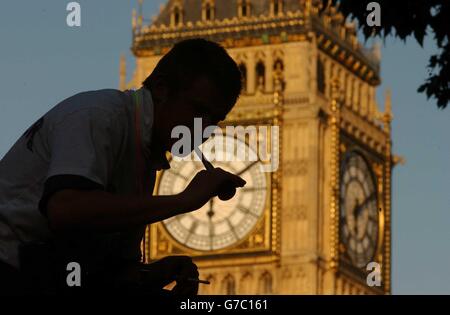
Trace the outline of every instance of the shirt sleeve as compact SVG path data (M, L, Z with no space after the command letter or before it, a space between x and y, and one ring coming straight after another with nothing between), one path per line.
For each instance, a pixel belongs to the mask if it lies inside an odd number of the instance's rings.
M50 160L48 173L46 179L59 175L73 175L85 178L103 187L108 187L119 150L119 143L120 125L114 121L107 111L96 109L84 109L67 115L60 121L55 124L49 133Z
M85 177L74 175L56 175L49 178L45 181L43 194L39 202L39 209L42 214L47 217L47 205L50 198L56 193L62 190L68 189L89 191L92 190L105 190L105 187L90 180Z

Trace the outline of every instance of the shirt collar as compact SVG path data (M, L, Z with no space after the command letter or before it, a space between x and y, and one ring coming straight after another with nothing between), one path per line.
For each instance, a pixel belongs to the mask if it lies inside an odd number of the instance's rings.
M141 120L142 142L145 160L149 162L151 168L156 170L167 169L171 167L167 159L165 152L160 148L156 147L152 141L152 137L154 132L153 128L154 124L154 104L150 90L143 87L136 91L137 93L141 93L142 97Z

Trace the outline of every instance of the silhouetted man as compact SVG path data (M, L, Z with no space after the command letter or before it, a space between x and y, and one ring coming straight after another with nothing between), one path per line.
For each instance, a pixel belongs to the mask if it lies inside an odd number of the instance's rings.
M0 291L20 290L24 287L38 288L57 287L68 272L59 263L76 259L80 264L83 276L87 276L87 286L94 288L125 288L159 290L175 279L177 284L173 291L178 294L197 294L198 284L185 279L198 277L197 267L188 256L167 257L146 266L140 265L141 256L140 245L146 225L198 209L219 193L219 187L226 185L241 187L246 183L241 178L219 169L199 172L181 194L169 196L152 196L156 170L170 168L165 154L177 140L171 137L172 128L180 125L188 126L193 135L194 117L202 118L204 128L217 124L224 119L236 102L241 90L241 77L237 65L219 44L200 39L180 42L162 58L151 75L145 81L142 88L136 91L101 90L81 93L66 99L48 112L24 133L0 162Z

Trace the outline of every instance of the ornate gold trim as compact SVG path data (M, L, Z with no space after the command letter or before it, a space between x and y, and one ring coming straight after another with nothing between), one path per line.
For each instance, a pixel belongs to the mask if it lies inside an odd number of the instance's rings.
M393 119L391 104L391 93L389 89L386 94L385 111L383 118L384 122L384 128L386 133L385 156L384 173L385 171L385 205L384 210L385 226L384 245L385 251L383 265L382 265L384 276L384 290L386 294L390 294L391 290L391 183L392 161L392 154L391 127L391 123Z
M379 61L370 53L363 49L352 32L347 30L352 29L342 23L326 23L333 20L328 14L318 15L316 11L312 16L308 14L309 10L298 10L294 12L289 11L275 17L268 12L268 15L241 17L234 17L230 19L207 21L201 21L182 23L178 27L163 25L150 25L142 27L133 27L133 50L136 56L149 56L162 54L164 47L170 47L175 41L196 37L206 37L219 42L226 48L231 48L307 40L306 34L312 30L318 34L317 41L320 48L338 61L347 56L347 67L364 80L374 85L378 84ZM338 11L330 13L335 16L339 15Z
M279 127L278 141L278 170L272 175L275 183L272 193L276 196L276 202L274 205L275 208L273 212L276 215L273 217L272 234L275 236L272 245L277 256L281 254L281 223L282 195L282 176L283 158L282 154L283 146L282 148L283 138L283 125L284 93L285 83L282 69L278 69L274 73L274 93L273 97L274 111L274 125Z
M338 248L339 246L339 199L340 165L340 134L341 104L339 86L339 80L335 77L332 82L332 99L330 104L331 116L330 114L331 137L331 187L330 210L330 258L329 267L336 272L338 268L339 258Z
M275 172L266 174L268 185L264 214L245 238L234 244L226 248L218 250L206 252L192 249L178 242L170 236L161 222L156 223L150 226L146 235L147 241L147 248L142 252L145 252L145 260L149 261L160 258L167 255L186 254L202 260L212 256L221 260L226 260L229 255L236 258L241 254L251 254L259 257L274 256L279 256L280 228L279 216L281 198L279 181L280 169ZM153 194L157 194L162 172L159 172L157 178Z

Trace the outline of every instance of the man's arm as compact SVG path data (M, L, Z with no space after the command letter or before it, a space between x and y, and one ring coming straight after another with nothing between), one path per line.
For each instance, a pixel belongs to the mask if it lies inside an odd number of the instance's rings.
M47 207L48 211L47 213L51 229L57 232L74 232L78 230L86 231L107 232L117 231L145 224L149 224L160 221L179 214L186 212L187 206L183 198L182 194L170 196L157 196L143 197L131 195L116 195L103 191L62 190L50 198Z
M209 199L218 195L220 189L225 183L234 187L242 187L246 182L239 177L218 168L213 170L199 172L184 191L178 195L164 196L151 196L141 197L133 195L116 195L98 190L89 191L73 190L62 190L52 195L47 204L47 213L51 229L56 232L65 233L80 231L112 232L152 223L167 219L174 216L201 208Z

